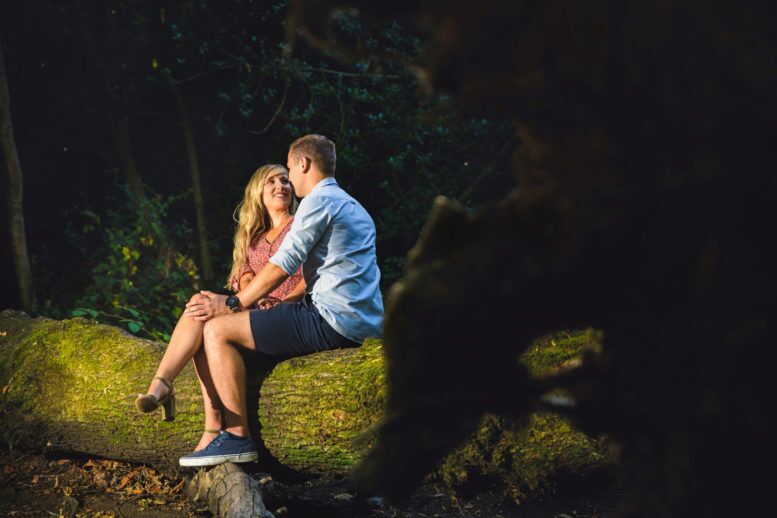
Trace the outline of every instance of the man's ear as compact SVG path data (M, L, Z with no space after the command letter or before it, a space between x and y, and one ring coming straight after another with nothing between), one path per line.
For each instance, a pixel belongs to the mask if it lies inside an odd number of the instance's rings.
M310 170L312 163L311 159L308 157L302 156L301 159L303 168L303 172L306 173Z

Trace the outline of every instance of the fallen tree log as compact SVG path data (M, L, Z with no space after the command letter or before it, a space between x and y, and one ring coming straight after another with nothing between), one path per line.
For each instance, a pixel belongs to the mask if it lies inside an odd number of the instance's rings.
M137 393L144 391L164 350L164 344L137 338L115 327L97 324L82 318L60 321L42 318L32 319L23 313L7 310L0 314L0 438L12 448L72 452L153 465L160 470L177 471L177 457L190 451L202 431L202 400L193 370L187 366L175 383L178 413L173 422L138 414L132 402ZM262 444L283 466L308 474L346 474L374 442L369 432L382 416L386 395L382 343L371 339L360 348L326 352L286 361L276 365L261 384L258 418ZM553 486L559 473L589 473L611 465L602 444L572 429L567 421L555 415L534 414L527 429L515 423L489 416L474 438L446 459L438 473L452 486L463 486L483 477L502 480L520 499ZM527 357L537 374L572 357L596 338L589 333L537 345Z
M23 313L4 311L0 319L0 386L4 388L1 438L13 448L76 452L133 462L143 462L167 472L178 468L178 457L191 451L202 433L202 399L193 369L187 366L175 382L177 414L173 422L163 422L158 414L142 415L134 408L133 399L146 390L165 348L163 344L135 337L115 327L97 324L82 318L60 321L41 318L31 319ZM355 448L351 440L380 418L385 393L380 342L372 341L358 349L331 351L311 357L291 360L278 365L262 384L260 417L262 441L283 465L305 473L346 473L368 445Z

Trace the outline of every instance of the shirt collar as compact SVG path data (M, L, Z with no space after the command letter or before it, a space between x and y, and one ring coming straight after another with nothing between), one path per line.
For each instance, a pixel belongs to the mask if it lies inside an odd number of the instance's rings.
M311 190L311 194L320 188L324 187L328 185L337 185L337 183L334 177L329 177L325 178L315 185L313 189Z

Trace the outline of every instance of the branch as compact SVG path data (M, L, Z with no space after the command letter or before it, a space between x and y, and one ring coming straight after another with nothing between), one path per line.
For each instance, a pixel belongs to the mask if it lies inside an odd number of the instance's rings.
M360 73L340 71L323 68L315 67L305 67L302 69L306 70L318 72L346 77L368 77L385 78L398 79L400 76L393 74L364 73Z
M284 105L286 100L289 87L289 82L286 80L283 96L279 105L274 114L270 120L266 125L258 134L262 134L266 132L276 119L282 109Z

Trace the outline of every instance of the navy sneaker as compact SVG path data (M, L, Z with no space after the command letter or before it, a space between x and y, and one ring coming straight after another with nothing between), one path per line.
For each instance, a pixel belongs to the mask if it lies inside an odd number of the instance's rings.
M184 456L179 459L180 466L209 466L227 462L241 463L253 461L258 458L258 453L256 447L249 437L240 437L226 431L223 431L203 449Z

